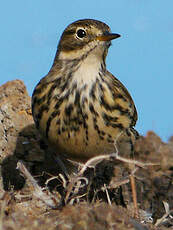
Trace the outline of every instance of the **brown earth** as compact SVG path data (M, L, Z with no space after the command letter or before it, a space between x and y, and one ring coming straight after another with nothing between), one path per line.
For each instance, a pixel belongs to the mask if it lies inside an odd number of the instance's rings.
M77 193L74 192L76 188L74 183L70 183L65 176L61 176L63 173L54 157L53 152L47 144L43 141L35 128L31 112L31 100L22 81L17 80L8 82L0 87L0 150L1 172L1 180L0 189L1 193L0 206L0 229L6 230L39 229L58 229L62 230L71 229L75 230L92 229L109 229L113 230L124 229L135 229L139 230L152 229L173 229L173 136L168 143L164 143L153 131L148 132L146 136L140 138L136 145L134 157L137 162L127 164L132 165L136 164L135 178L139 213L139 217L134 217L134 208L130 183L130 176L134 168L123 163L114 165L113 160L99 162L94 169L87 169L81 176L88 178L89 183L78 189ZM44 187L43 194L38 193L29 178L26 179L16 167L18 161L22 161L25 166L36 180L39 186ZM51 206L47 202L43 202L44 195L50 198L55 205ZM53 176L58 176L48 182L46 188L45 182ZM149 164L141 165L140 162Z

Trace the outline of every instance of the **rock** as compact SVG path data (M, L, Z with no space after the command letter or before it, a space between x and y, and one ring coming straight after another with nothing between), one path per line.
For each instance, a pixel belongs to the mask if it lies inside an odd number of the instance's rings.
M14 152L19 132L20 131L25 127L34 123L33 122L31 111L31 101L29 96L26 90L26 88L23 82L19 80L15 80L15 81L8 82L0 87L0 134L2 138L0 140L0 160L1 160L6 156L12 155Z
M48 174L49 173L56 176L59 171L57 165L49 151L47 151L47 146L41 138L35 127L31 111L31 99L28 94L26 88L24 84L21 80L13 80L15 81L8 82L0 87L0 133L1 137L0 142L0 160L2 163L2 167L1 172L3 177L3 181L4 189L8 190L12 187L15 189L21 189L24 185L25 180L24 179L16 168L17 164L17 161L22 160L31 173L38 176L38 180L40 184L44 184L45 180L49 177ZM47 175L42 177L43 172L47 172Z

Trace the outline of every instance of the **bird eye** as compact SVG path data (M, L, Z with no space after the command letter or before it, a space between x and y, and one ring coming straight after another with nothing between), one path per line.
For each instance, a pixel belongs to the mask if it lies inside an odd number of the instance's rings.
M81 29L79 29L76 34L77 34L77 35L78 38L82 38L86 36L86 34L85 30Z

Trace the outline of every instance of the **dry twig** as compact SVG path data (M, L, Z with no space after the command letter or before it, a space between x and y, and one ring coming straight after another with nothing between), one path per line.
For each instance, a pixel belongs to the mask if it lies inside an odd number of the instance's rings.
M32 186L33 190L33 196L45 203L48 207L54 208L54 209L58 207L59 200L57 200L57 198L51 194L50 193L46 194L41 188L42 187L39 187L36 181L29 172L21 161L20 160L17 164L17 169L19 169L22 173L29 181Z

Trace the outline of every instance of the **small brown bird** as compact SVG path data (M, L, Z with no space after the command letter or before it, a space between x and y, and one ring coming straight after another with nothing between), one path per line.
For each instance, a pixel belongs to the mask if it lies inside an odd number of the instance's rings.
M133 151L133 146L138 134L134 129L137 119L137 112L133 100L124 85L107 70L105 60L112 40L121 36L115 33L111 33L109 27L104 23L96 20L88 19L84 20L79 20L69 25L64 31L61 37L53 65L48 73L38 84L33 92L32 101L32 111L35 123L40 132L56 150L57 154L62 155L72 160L84 162L94 156L116 152L114 143L117 138L116 144L120 154L130 156Z

